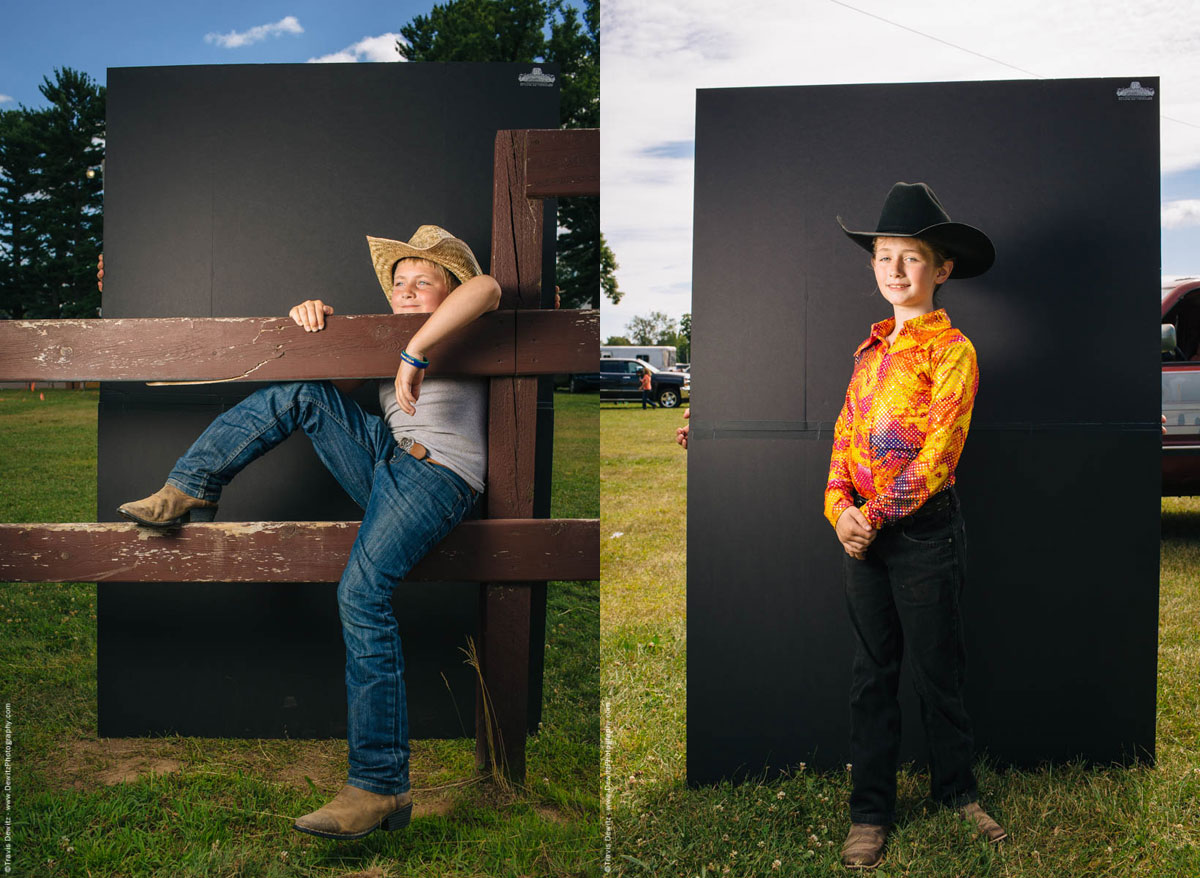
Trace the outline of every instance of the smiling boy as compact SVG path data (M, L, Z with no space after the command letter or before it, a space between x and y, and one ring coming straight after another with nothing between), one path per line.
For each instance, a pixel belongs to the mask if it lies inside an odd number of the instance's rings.
M965 657L959 602L965 579L965 531L954 485L956 465L965 443L978 381L975 349L934 302L937 290L950 276L973 277L985 272L995 259L988 236L970 226L952 222L926 184L896 183L889 194L874 232L842 231L869 252L878 290L893 308L893 317L873 325L869 336L854 353L855 366L837 424L823 509L844 549L844 582L856 646L851 687L852 825L842 850L842 863L849 868L873 868L882 862L887 836L894 819L900 736L900 711L897 695L903 650L907 644L928 744L932 800L956 810L990 841L999 843L1007 834L979 805L973 769L973 734L963 701Z
M145 499L121 505L119 513L140 524L163 529L186 521L213 520L222 490L239 471L298 429L308 434L321 461L365 513L336 591L346 652L348 776L333 800L294 821L296 831L339 840L359 839L379 828L392 831L408 825L413 806L410 789L408 717L399 626L391 605L396 583L471 510L484 488L487 466L487 379L436 377L425 381L426 354L448 336L499 305L501 291L495 279L483 273L467 244L436 225L423 225L408 242L368 237L374 271L395 313L429 314L401 353L396 376L378 382L383 418L367 412L345 393L348 384L320 381L275 383L256 391L216 418L176 464L163 488ZM308 300L290 309L290 317L307 331L320 332L335 309L320 300Z

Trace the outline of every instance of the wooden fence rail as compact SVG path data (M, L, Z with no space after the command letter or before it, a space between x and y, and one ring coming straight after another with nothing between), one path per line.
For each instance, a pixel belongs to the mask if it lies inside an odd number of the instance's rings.
M323 522L228 522L196 523L161 532L128 523L0 524L0 581L23 582L338 582L359 529L359 521ZM462 522L411 571L405 581L521 581L533 579L585 580L598 577L598 521L588 519L490 520Z
M288 317L238 318L159 318L70 320L0 321L0 381L264 381L383 377L395 374L400 352L428 315L332 315L319 335L305 331ZM594 310L505 310L488 313L440 346L428 374L439 374L439 364L453 364L454 373L482 376L553 374L596 370L599 312Z

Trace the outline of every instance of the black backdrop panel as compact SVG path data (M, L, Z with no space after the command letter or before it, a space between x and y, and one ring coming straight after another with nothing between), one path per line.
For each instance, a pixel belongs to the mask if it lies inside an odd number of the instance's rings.
M366 234L407 239L422 222L442 225L469 242L485 268L489 262L494 139L497 129L558 127L558 89L521 86L518 77L529 65L353 64L130 68L109 70L104 317L231 316L281 315L306 298L322 298L343 314L388 312L388 305L369 262ZM344 649L333 584L103 584L99 586L99 732L106 736L177 733L237 737L339 737L345 734ZM215 416L259 386L239 383L167 388L112 382L102 387L99 428L99 518L117 521L115 506L157 490L174 462ZM459 650L478 630L478 586L468 583L400 584L393 601L405 652L411 730L414 738L473 735L474 679ZM332 520L361 518L361 512L321 465L306 437L296 435L240 473L221 496L221 520ZM534 616L531 725L537 727L544 632ZM379 408L370 384L355 395L371 411ZM547 211L546 247L552 253L554 221Z
M1079 756L1101 762L1153 755L1157 629L1159 418L1158 356L1153 334L1159 277L1158 103L1117 98L1127 79L705 90L698 93L693 303L696 397L689 457L689 687L688 776L693 784L806 762L827 767L848 762L848 688L852 643L842 588L842 550L821 511L832 437L858 342L892 310L875 289L866 253L842 235L836 215L853 228L873 228L886 191L898 180L929 182L953 218L985 229L998 247L997 264L985 277L948 283L941 300L978 350L982 383L958 480L970 547L965 601L969 700L979 747L1001 762L1021 764ZM921 759L924 749L918 706L904 672L904 759Z

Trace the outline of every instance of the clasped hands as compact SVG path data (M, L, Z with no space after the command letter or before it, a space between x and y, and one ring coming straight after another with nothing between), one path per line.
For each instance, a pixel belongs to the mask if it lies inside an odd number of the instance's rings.
M865 560L867 549L877 536L878 532L869 522L857 506L849 506L842 512L837 521L836 528L837 536L847 554L858 560Z

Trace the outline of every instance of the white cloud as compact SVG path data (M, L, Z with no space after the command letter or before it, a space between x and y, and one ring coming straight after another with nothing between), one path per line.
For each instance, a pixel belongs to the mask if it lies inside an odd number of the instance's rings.
M367 37L335 53L309 59L309 63L341 63L362 61L373 62L394 62L404 60L396 50L396 41L404 41L399 33L386 33L378 36Z
M1200 200L1194 199L1188 199L1162 203L1161 208L1161 224L1163 229L1173 229L1200 226Z
M602 227L620 265L616 278L626 295L619 307L603 302L601 336L620 334L631 316L659 309L675 316L690 310L693 159L664 153L661 144L693 140L697 88L1008 79L1102 77L1161 77L1161 164L1164 174L1200 165L1200 83L1196 59L1200 49L1200 6L1185 0L1151 0L1135 6L1079 0L984 0L963 5L959 0L915 0L905 5L883 0L751 0L690 0L685 4L623 0L601 2L602 64L601 172L603 182Z
M0 94L0 103L13 102L14 98L8 95Z
M257 26L243 32L232 31L227 34L208 33L205 37L205 42L214 43L224 48L236 48L257 43L269 37L277 37L285 33L296 35L303 33L303 29L295 16L288 16L275 23Z

